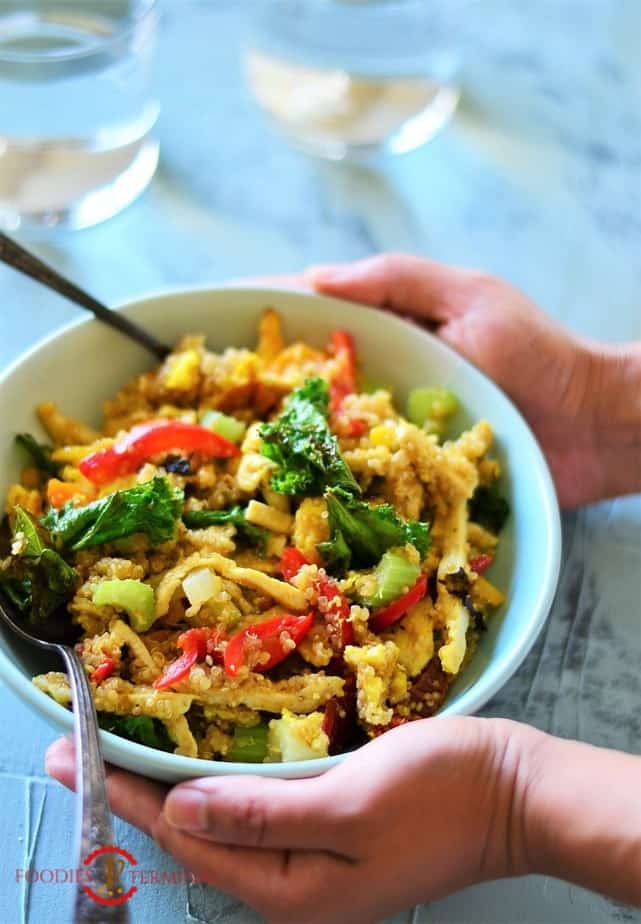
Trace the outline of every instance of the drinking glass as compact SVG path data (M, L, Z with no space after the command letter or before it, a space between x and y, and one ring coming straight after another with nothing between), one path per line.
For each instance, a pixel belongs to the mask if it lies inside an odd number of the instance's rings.
M155 0L0 0L0 225L11 231L25 225L59 225L77 228L92 225L115 214L136 198L151 180L158 162L158 144L150 135L160 109L151 94L151 62L157 15Z
M460 54L459 37L467 6L466 0L254 0L244 64L248 85L255 98L274 124L293 144L313 154L332 159L368 155L383 148L396 154L416 148L434 135L453 115L460 95L456 80Z

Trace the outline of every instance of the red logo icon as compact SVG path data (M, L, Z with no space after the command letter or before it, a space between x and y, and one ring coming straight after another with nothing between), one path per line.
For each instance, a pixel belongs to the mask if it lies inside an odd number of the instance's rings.
M95 891L89 884L83 887L86 894L97 903L104 905L118 905L123 904L130 899L137 890L137 886L133 885L125 892L120 884L122 875L128 864L133 866L137 865L137 861L130 852L116 846L104 846L93 851L84 859L83 864L88 868L98 857L105 856L102 866L104 871L104 878L102 874L100 880L105 879L104 885L98 886Z

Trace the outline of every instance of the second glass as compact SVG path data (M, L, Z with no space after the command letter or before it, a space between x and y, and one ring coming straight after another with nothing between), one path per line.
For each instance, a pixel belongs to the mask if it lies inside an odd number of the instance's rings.
M368 154L383 148L395 153L412 150L433 136L449 119L456 108L460 94L455 82L459 61L458 35L466 0L261 0L253 5L254 13L245 62L248 84L254 96L276 126L295 145L311 153L332 159Z

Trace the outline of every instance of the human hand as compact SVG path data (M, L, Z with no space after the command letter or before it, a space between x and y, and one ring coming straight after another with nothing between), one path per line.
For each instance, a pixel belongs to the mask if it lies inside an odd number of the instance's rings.
M561 505L571 507L614 495L641 490L641 345L618 347L594 343L575 336L548 316L521 292L507 283L478 271L452 267L411 256L388 254L350 264L312 268L305 277L319 292L390 309L409 316L435 330L439 337L478 366L514 400L538 437L552 471Z
M303 924L341 924L373 922L416 903L435 899L478 881L526 872L522 838L520 757L534 731L511 722L457 717L409 723L371 742L321 777L290 782L253 776L208 778L184 783L171 790L116 768L109 768L107 783L112 810L156 839L160 846L199 878L250 903L268 922ZM73 744L62 738L48 749L46 771L71 789L74 785Z

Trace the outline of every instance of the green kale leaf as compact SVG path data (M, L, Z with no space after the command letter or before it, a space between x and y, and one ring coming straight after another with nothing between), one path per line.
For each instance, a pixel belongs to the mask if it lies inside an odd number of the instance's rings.
M353 475L341 455L337 440L328 425L329 390L326 382L318 377L307 380L303 386L293 391L283 412L273 422L263 425L260 432L262 438L261 453L277 464L278 468L271 480L271 486L276 492L289 495L319 496L329 487L336 487L352 495L360 495L360 489Z
M371 505L338 491L326 491L325 497L329 512L330 539L318 545L318 550L330 570L342 572L351 567L369 567L377 564L387 549L409 543L414 545L422 558L426 555L429 545L429 523L402 519L390 504Z
M121 716L103 712L98 712L98 725L103 729L127 739L154 748L165 751L173 751L175 747L169 736L163 723L159 720L145 715L131 716Z
M21 507L17 506L15 510L15 520L13 536L17 551L6 559L0 571L0 586L18 609L29 616L30 621L46 620L70 598L79 582L77 573L51 545L50 538L43 528Z
M226 510L208 510L188 511L184 513L182 518L185 525L191 529L202 529L214 525L220 525L230 523L234 525L237 529L250 544L257 546L264 552L269 535L269 531L247 521L245 517L245 512L241 506L236 505Z
M500 494L496 482L489 485L478 485L469 503L469 518L494 534L498 534L502 529L510 513L510 506L506 499Z
M137 533L147 534L151 546L156 546L173 538L181 515L184 496L182 490L173 487L166 478L157 476L150 481L112 494L82 507L74 507L69 503L59 510L51 508L41 521L61 546L75 551L92 547Z
M54 476L59 473L59 465L51 460L52 447L46 444L39 443L30 433L20 433L15 435L15 441L30 457L34 465L44 473Z

